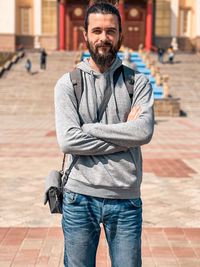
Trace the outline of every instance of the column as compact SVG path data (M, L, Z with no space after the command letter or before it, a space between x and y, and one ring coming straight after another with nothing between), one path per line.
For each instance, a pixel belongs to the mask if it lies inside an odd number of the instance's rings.
M196 13L196 36L200 37L200 0L196 0L196 11L195 9Z
M171 0L171 34L172 38L171 45L173 46L174 50L178 50L177 36L178 30L178 24L179 8L179 0Z
M152 42L152 34L153 18L153 0L148 0L147 3L147 8L146 25L146 29L145 46L146 50L149 51L151 50Z
M0 41L0 50L3 51L15 51L15 44L16 24L16 8L15 6L16 4L14 0L9 0L5 1L0 1L0 34L1 32Z
M76 51L78 50L78 27L74 27L73 30L73 50Z
M60 3L59 9L60 13L60 30L59 34L60 40L60 50L65 50L65 16L66 8L66 4L65 0L61 0Z
M6 0L8 1L0 1L0 33L3 34L15 34L15 23L16 25L15 16L16 14L15 1L11 0Z
M58 0L57 1L57 13L56 11L57 15L57 21L56 19L57 23L57 50L61 49L60 48L60 8Z
M36 48L40 48L40 41L39 39L41 35L42 27L42 5L41 0L34 0L34 47Z
M173 37L177 37L178 20L179 6L179 0L171 0L171 36Z
M122 25L123 28L124 14L124 0L119 0L119 4L118 7L120 13Z
M66 13L67 18L66 16L67 21L66 24L67 29L66 34L67 34L66 45L66 50L70 50L70 20L69 9L67 9L67 15Z
M195 18L196 16L196 48L199 52L200 50L200 0L196 0L196 8L195 10L196 14Z

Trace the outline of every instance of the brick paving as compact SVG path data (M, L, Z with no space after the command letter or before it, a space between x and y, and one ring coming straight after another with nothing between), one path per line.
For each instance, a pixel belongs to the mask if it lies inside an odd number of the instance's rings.
M60 215L50 215L47 207L43 205L44 180L50 169L56 168L60 169L62 156L57 145L55 132L53 104L53 88L58 78L66 71L70 71L74 53L56 52L48 55L47 71L39 71L39 55L35 53L27 55L32 59L34 75L30 75L25 72L25 59L22 60L7 73L0 81L0 211L0 267L15 267L32 266L43 267L48 266L58 267L63 266L63 239ZM197 103L200 99L195 87L191 86L191 96L187 103L185 97L185 87L176 91L176 97L181 97L184 106L187 110L188 117L170 118L156 118L155 133L151 143L143 147L144 173L142 188L143 207L144 211L143 216L142 254L144 267L158 266L162 267L185 266L189 267L200 266L200 231L199 224L200 212L199 201L200 185L199 181L200 167L200 123ZM97 267L110 266L109 254L103 230L97 256ZM183 63L194 61L194 71L190 63L190 73L195 72L198 58L194 60L195 55L176 55L177 61L179 56L183 59ZM185 64L179 63L179 68L184 70ZM191 76L188 86L192 83L193 76Z
M48 266L52 267L57 266L63 266L63 236L61 228L57 227L29 228L25 227L15 228L16 227L10 228L5 227L0 229L0 263L2 267L10 266L17 267L38 266L36 267ZM200 242L199 238L200 232L200 228L187 229L189 228L144 228L142 236L142 252L143 266L149 267L158 266L172 267L177 266L189 266L187 267L199 266L200 248ZM111 266L110 262L108 249L105 238L105 235L103 229L97 254L97 267Z

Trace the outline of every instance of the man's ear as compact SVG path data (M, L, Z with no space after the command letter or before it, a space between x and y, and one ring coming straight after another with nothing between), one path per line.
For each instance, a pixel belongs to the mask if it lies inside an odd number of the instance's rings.
M83 31L83 35L86 42L87 40L87 33L84 29Z

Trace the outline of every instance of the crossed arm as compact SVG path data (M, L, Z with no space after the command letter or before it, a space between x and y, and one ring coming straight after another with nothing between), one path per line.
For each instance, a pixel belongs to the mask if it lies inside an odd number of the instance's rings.
M133 107L130 113L126 122L122 122L117 124L105 124L99 123L91 124L83 124L83 131L96 137L108 142L122 146L128 148L135 147L143 145L147 143L151 140L153 133L154 125L153 102L153 94L152 87L148 81L144 82L143 78L141 82L140 78L136 83L135 87L133 101L132 105Z
M55 90L54 100L55 104L55 109L56 131L57 135L58 143L63 153L81 155L99 155L110 154L118 152L127 150L126 147L121 146L108 142L84 132L80 124L80 120L77 111L77 102L74 94L72 85L68 87L67 84L70 84L70 78L62 77L56 85Z
M77 111L77 104L72 88L66 86L66 82L58 82L55 88L55 108L56 126L58 142L61 148L64 153L82 155L99 155L110 154L122 151L126 151L129 147L139 146L148 142L151 138L153 131L153 107L152 88L148 85L142 85L148 90L142 90L143 88L139 89L134 98L133 107L126 122L115 124L90 123L80 126L80 122Z

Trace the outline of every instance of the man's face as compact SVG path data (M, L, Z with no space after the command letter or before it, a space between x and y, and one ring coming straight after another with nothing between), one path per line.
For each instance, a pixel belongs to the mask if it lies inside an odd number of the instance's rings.
M97 65L104 66L108 66L112 63L115 58L118 51L121 45L121 33L119 33L119 29L118 20L117 16L112 14L97 14L93 13L89 15L88 22L88 33L84 32L84 36L91 56L93 60Z

